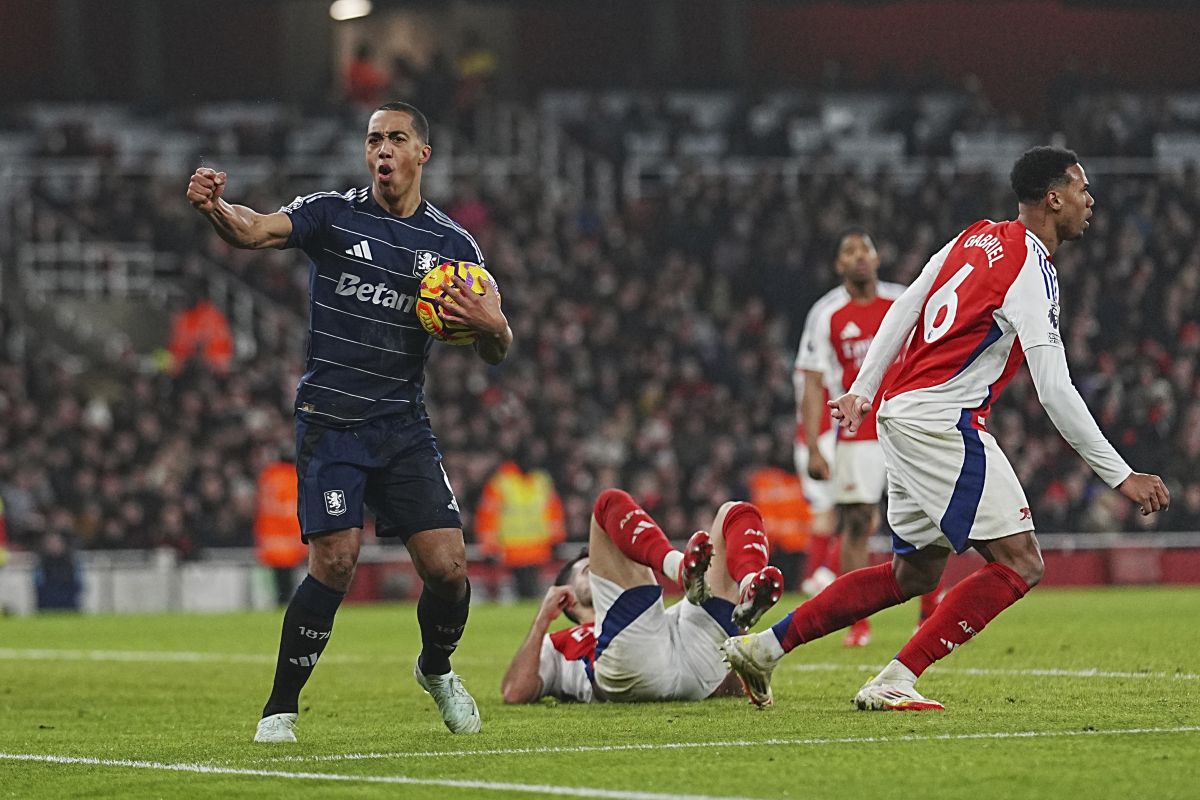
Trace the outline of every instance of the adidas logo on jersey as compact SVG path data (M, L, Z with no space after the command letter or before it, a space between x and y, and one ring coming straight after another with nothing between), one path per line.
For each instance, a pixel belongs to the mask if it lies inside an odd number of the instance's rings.
M369 261L373 261L373 259L368 240L364 240L345 250L344 252L349 255L353 255L361 259Z
M862 335L862 331L852 320L845 325L840 334L840 338L844 339L858 337Z

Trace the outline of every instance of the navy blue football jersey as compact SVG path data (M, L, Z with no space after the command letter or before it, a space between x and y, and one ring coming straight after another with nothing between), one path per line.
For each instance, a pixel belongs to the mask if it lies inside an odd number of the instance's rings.
M296 404L297 412L325 425L350 426L387 415L411 413L423 403L424 367L433 341L420 325L414 311L421 276L448 259L484 264L481 250L468 232L431 204L423 201L410 218L392 216L373 199L369 186L340 193L322 192L300 197L280 210L291 218L293 229L285 247L301 247L311 260L309 332L306 371L299 383Z

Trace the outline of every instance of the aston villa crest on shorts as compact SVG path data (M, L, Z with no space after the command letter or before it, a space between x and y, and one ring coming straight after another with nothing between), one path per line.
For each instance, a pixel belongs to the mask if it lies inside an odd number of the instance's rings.
M346 504L343 490L329 490L324 492L324 496L327 513L332 516L338 516L342 514L346 511Z

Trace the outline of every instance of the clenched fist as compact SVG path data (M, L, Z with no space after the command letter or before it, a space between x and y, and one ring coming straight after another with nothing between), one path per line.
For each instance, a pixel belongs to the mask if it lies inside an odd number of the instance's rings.
M202 166L194 172L190 179L187 191L187 199L197 210L206 213L213 210L217 201L221 198L226 182L226 173L213 170Z

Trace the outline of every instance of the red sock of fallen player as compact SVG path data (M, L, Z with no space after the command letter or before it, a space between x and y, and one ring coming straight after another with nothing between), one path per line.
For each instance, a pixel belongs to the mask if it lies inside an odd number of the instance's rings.
M926 668L975 636L995 617L1026 594L1030 588L1020 575L1007 566L993 562L974 572L948 592L934 613L918 630L895 658L919 677Z
M731 578L739 584L748 575L756 574L766 566L768 561L768 550L762 515L758 508L751 503L741 502L733 506L724 520L722 529L725 545L725 557L727 569Z
M921 596L920 601L918 625L924 624L933 614L942 598L944 591L943 587L944 583L944 576L939 581L938 586L932 591Z
M627 492L616 489L606 489L596 500L593 512L595 518L620 550L632 560L662 572L665 557L674 550L665 534L644 509L639 506Z
M841 563L842 537L839 535L834 535L831 539L825 562L826 567L836 574L842 574Z
M810 541L807 557L805 578L811 577L814 571L820 567L825 566L832 537L825 535L813 534Z
M773 627L784 651L788 652L803 643L814 640L847 626L880 610L902 603L907 599L896 582L891 562L852 571L841 576L822 592L805 602Z

